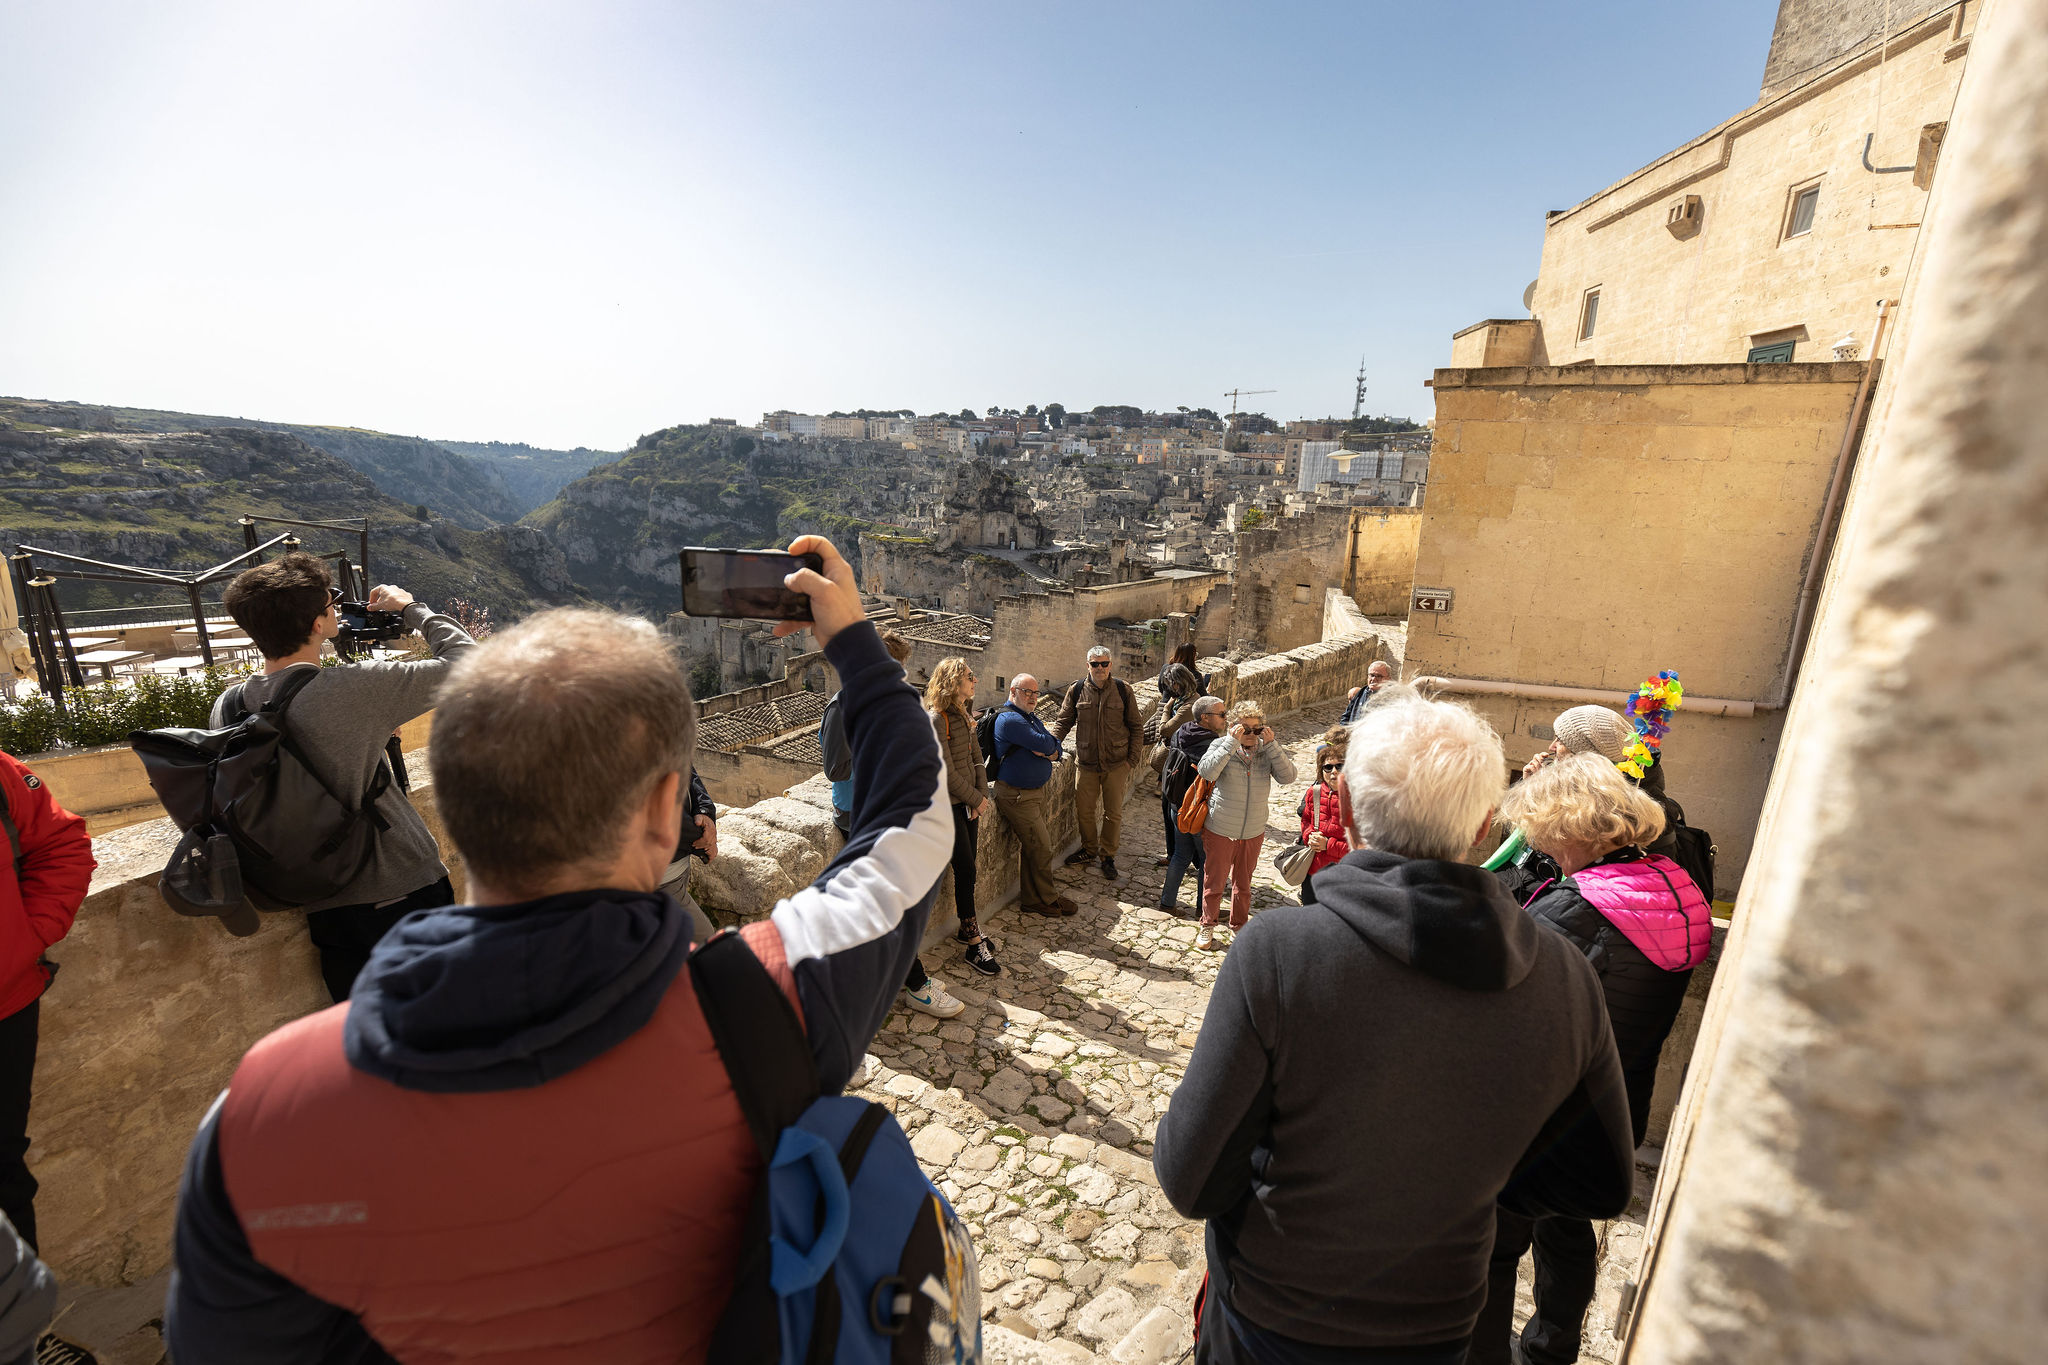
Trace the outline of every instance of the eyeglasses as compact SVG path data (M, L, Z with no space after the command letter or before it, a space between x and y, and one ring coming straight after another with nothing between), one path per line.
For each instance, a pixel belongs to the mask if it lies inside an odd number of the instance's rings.
M1039 689L1033 688L1031 689L1017 689L1017 696L1035 696L1039 695Z
M331 586L327 590L329 607L336 607L346 600L345 592L340 588Z
M1111 667L1110 661L1091 661L1088 666L1092 669L1107 669Z

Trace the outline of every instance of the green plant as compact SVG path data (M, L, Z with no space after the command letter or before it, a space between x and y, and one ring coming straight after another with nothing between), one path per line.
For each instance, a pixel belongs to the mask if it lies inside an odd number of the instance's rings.
M62 746L85 748L125 742L134 730L180 727L205 728L215 699L229 686L249 675L249 668L223 665L185 676L140 675L127 686L101 684L65 691L63 716L49 696L35 693L18 700L0 702L0 750L21 758Z

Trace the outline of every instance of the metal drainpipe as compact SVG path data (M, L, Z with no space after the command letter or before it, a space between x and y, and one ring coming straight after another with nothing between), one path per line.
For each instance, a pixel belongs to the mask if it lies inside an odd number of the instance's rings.
M1523 698L1602 704L1619 707L1625 703L1629 694L1618 690L1592 689L1427 675L1410 680L1413 685L1449 692L1500 695ZM1682 706L1688 714L1707 714L1746 718L1761 710L1772 709L1774 703L1698 696L1687 693Z
M1784 680L1771 706L1774 710L1788 705L1803 659L1818 594L1825 575L1836 524L1843 503L1871 387L1890 316L1891 300L1880 299L1877 305L1878 315L1867 364L1858 388L1840 446L1812 552L1809 558L1794 620Z

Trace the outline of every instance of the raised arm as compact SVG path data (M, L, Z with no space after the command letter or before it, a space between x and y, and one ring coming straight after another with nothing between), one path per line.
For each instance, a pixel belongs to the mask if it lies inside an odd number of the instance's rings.
M825 577L807 569L790 576L789 585L812 596L815 631L842 683L841 701L852 757L853 800L850 836L815 884L780 902L773 913L823 1087L829 1092L841 1088L879 1028L921 942L936 885L951 856L953 831L938 740L932 720L862 614L851 568L824 537L799 537L792 552L817 551L827 560Z

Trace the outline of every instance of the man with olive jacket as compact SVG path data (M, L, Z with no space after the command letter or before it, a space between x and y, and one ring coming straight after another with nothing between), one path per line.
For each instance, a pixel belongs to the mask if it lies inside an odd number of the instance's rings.
M1098 644L1087 653L1089 678L1070 687L1050 733L1063 743L1070 732L1075 734L1078 766L1076 798L1082 848L1067 860L1069 864L1087 865L1100 862L1104 876L1114 881L1118 874L1113 860L1120 847L1122 809L1135 763L1145 749L1143 718L1131 686L1113 676L1110 650Z

